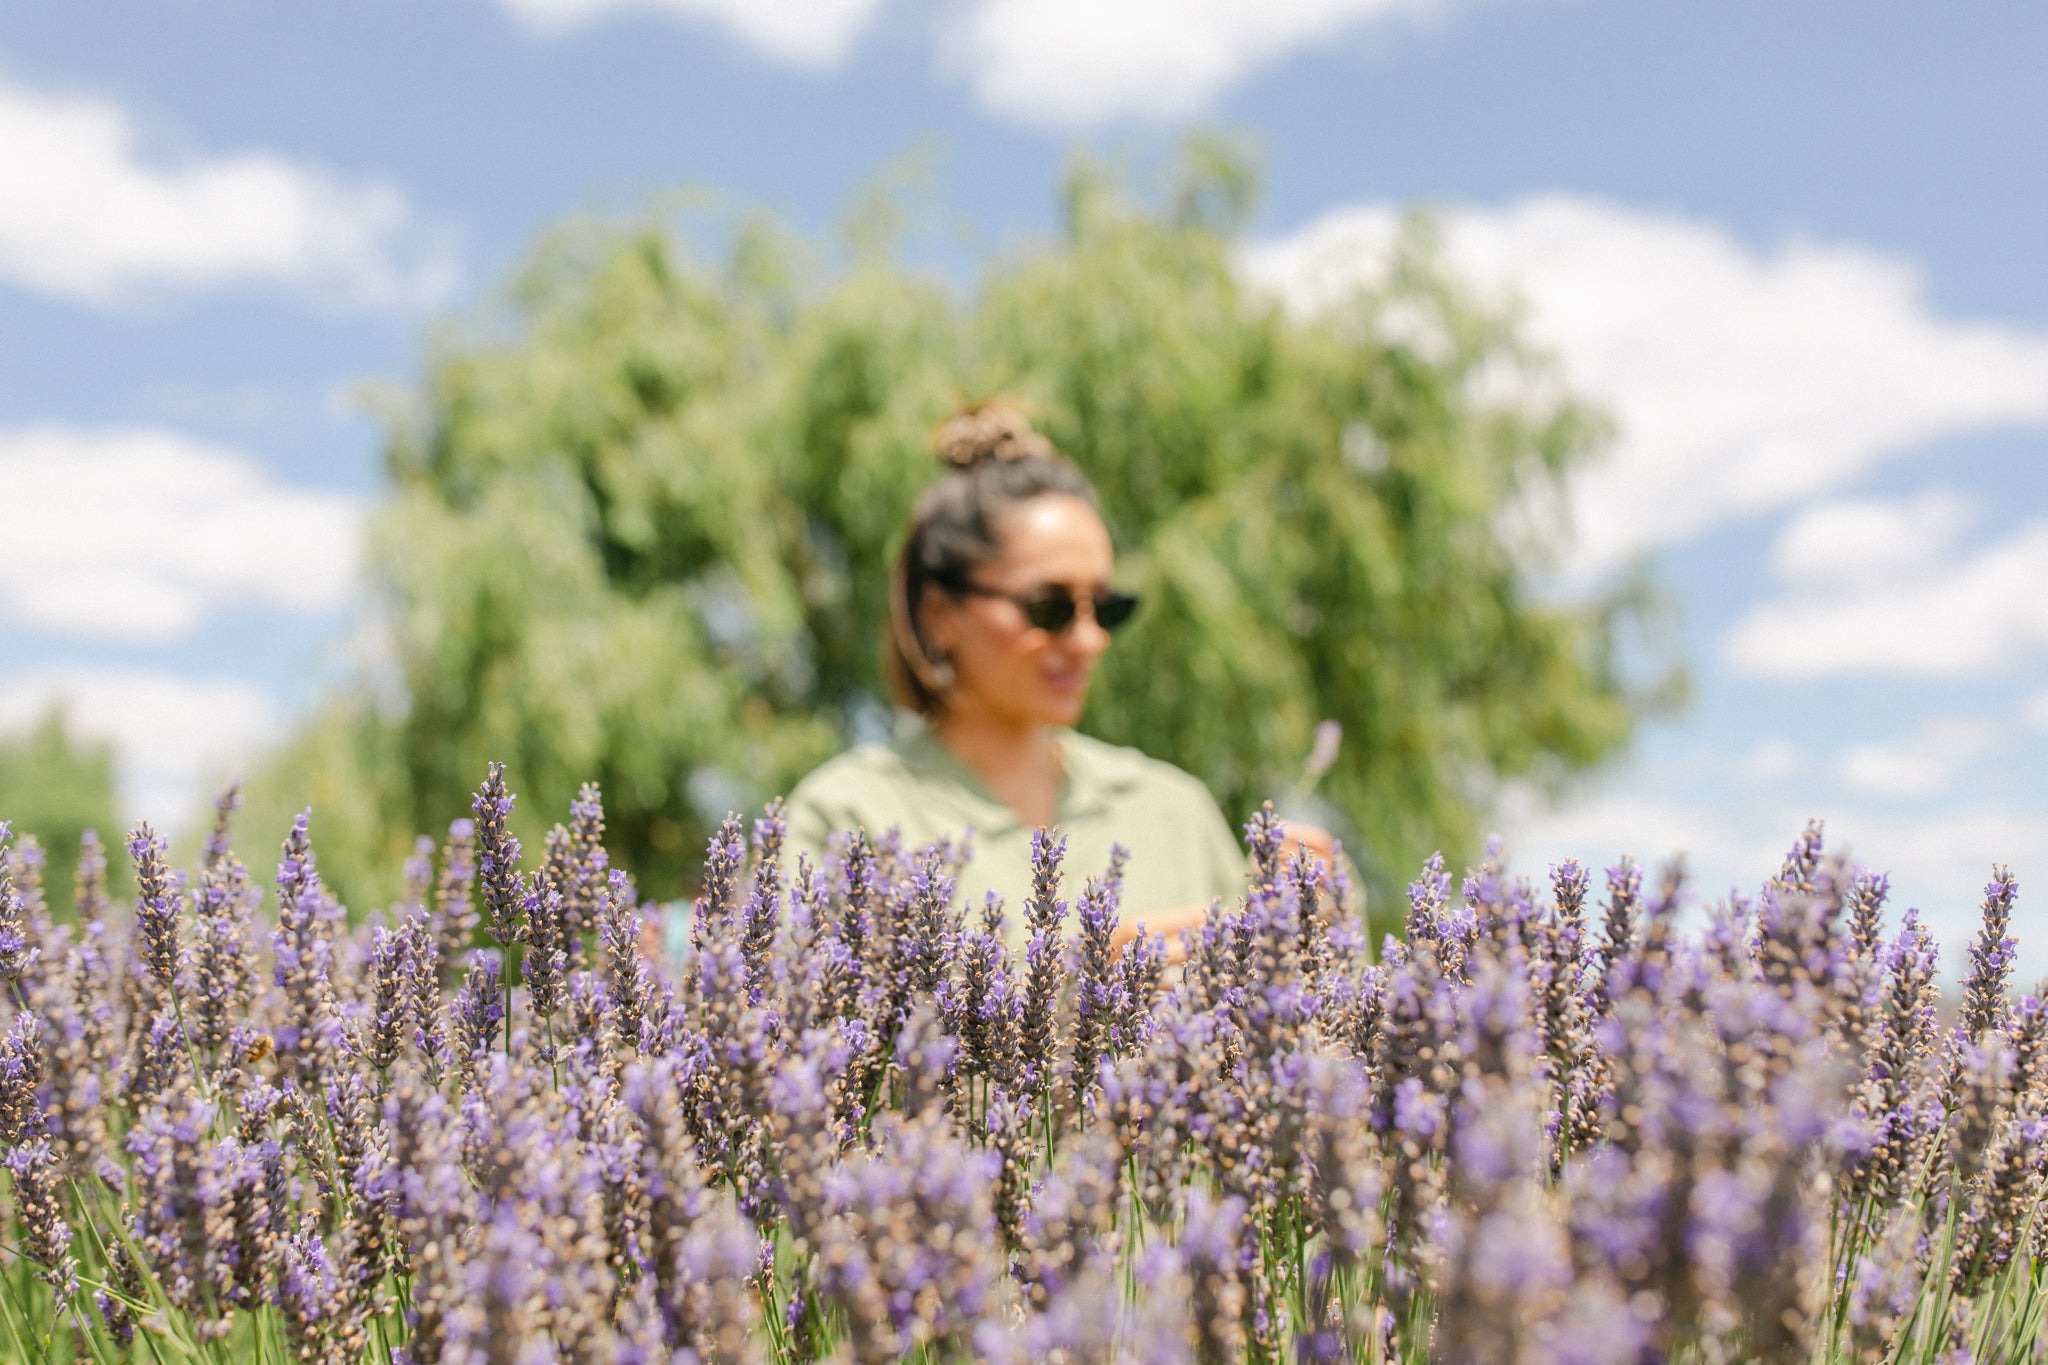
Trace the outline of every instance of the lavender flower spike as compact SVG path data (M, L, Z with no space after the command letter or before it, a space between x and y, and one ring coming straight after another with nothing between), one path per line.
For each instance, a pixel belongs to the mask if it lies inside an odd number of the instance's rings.
M2017 944L2007 931L2017 893L2017 881L2005 866L1998 865L1985 889L1980 929L1969 950L1970 966L1963 985L1963 1001L1958 1031L1964 1042L1975 1041L1992 1029L2004 1027L2009 1010L2006 995Z
M136 921L141 940L142 959L150 975L167 993L173 989L179 964L179 925L177 888L166 857L164 844L146 821L138 824L129 839L129 852L135 864L137 883Z
M477 875L487 914L487 932L502 945L525 940L525 927L521 918L524 896L518 867L522 845L507 827L515 799L503 780L504 764L492 762L472 801L478 862Z
M40 952L29 943L27 916L23 900L15 888L9 865L11 860L6 845L11 836L11 827L7 821L0 821L0 982L17 983L35 964Z

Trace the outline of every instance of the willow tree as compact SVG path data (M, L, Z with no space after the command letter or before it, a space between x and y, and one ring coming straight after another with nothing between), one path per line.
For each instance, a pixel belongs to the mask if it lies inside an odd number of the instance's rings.
M913 498L935 475L926 434L963 399L1014 395L1099 488L1127 582L1147 603L1102 666L1085 729L1172 761L1203 777L1237 819L1292 782L1321 720L1339 721L1345 742L1318 795L1388 883L1435 849L1469 855L1488 794L1504 778L1565 773L1608 757L1628 739L1640 703L1616 668L1614 603L1555 604L1532 592L1529 547L1504 544L1502 526L1596 449L1601 425L1573 400L1488 401L1482 374L1535 364L1504 317L1472 303L1431 265L1424 235L1414 235L1380 283L1307 318L1249 286L1234 263L1243 194L1239 170L1211 158L1162 209L1134 207L1101 175L1074 175L1064 236L992 262L971 291L911 271L872 249L826 271L788 234L756 222L717 260L692 252L665 223L573 224L552 232L509 293L508 319L444 338L388 446L390 491L373 530L397 661L392 701L346 700L324 714L263 788L291 801L325 762L351 774L331 841L385 859L466 809L466 793L493 758L507 761L531 830L562 815L579 781L603 784L615 849L658 894L684 886L718 817L779 792L842 745L887 726L877 655L888 563Z

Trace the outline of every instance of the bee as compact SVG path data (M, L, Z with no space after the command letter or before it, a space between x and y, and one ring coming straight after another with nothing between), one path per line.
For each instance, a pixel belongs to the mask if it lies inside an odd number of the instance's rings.
M246 1065L253 1065L261 1061L271 1053L273 1046L273 1039L266 1033L258 1033L245 1042L242 1052L242 1062Z

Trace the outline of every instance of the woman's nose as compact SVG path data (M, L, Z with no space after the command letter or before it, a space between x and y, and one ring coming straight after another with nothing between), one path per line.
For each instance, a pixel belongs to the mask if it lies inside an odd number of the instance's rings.
M1066 633L1069 648L1092 657L1100 654L1108 645L1111 637L1096 620L1092 604L1084 600L1081 604L1074 621Z

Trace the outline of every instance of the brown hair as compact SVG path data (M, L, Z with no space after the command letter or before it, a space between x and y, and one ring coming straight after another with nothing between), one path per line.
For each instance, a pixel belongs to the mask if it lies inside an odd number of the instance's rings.
M882 663L891 695L901 705L926 716L939 709L953 684L951 665L925 645L918 623L918 608L929 586L957 595L967 587L973 571L1001 553L996 521L1010 507L1040 496L1063 493L1096 506L1096 494L1084 476L1035 431L1014 402L998 399L961 411L934 429L930 446L948 471L919 498L891 576L888 629L883 640Z

